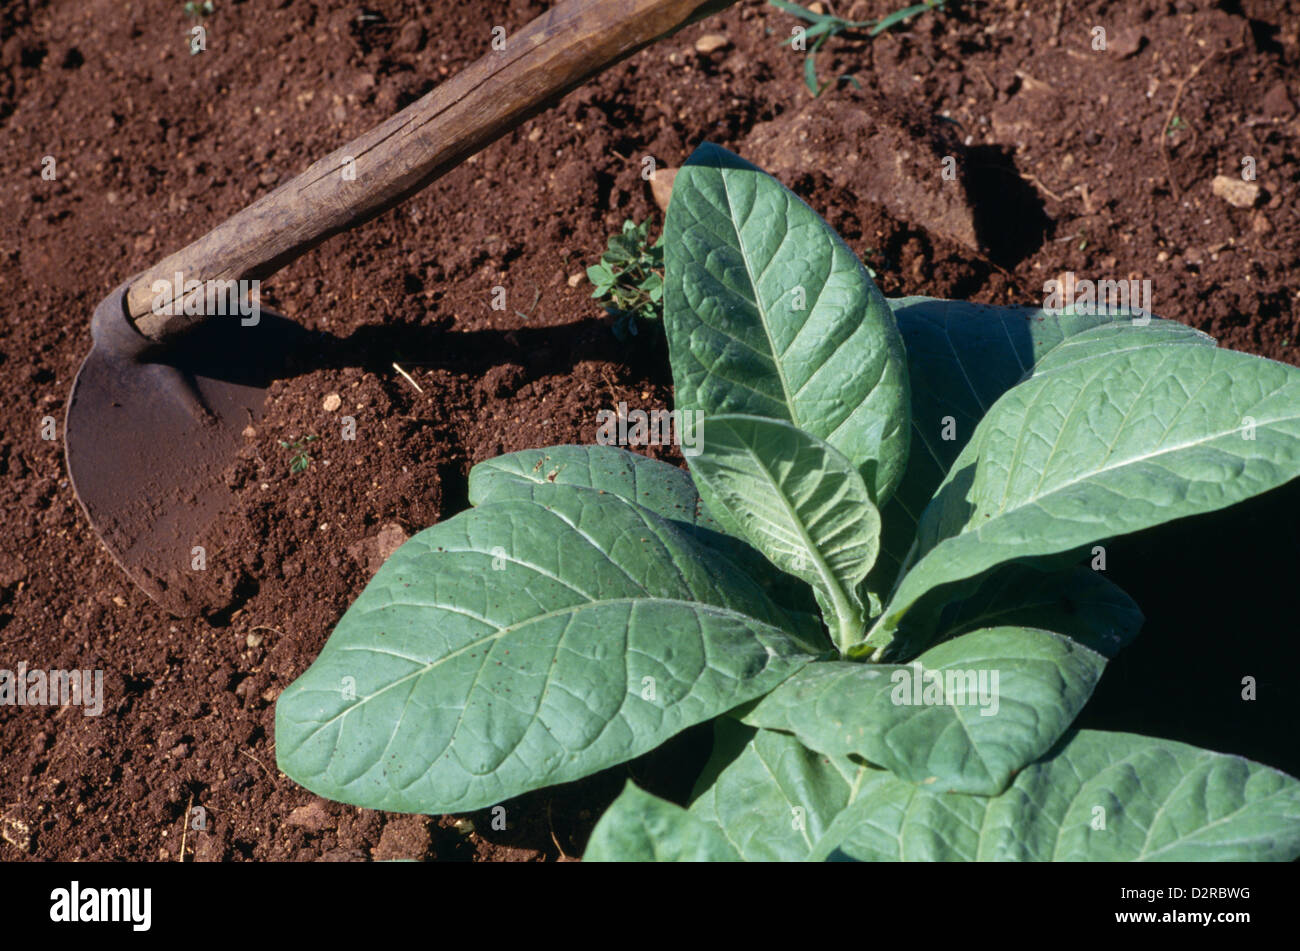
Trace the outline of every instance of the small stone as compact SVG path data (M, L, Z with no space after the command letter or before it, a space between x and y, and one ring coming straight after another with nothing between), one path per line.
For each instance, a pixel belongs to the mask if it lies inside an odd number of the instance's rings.
M585 272L576 272L568 277L567 282L570 288L577 288L585 276Z
M375 543L376 554L381 563L387 560L408 538L403 526L393 523L382 526L376 538Z
M24 853L29 852L31 841L30 827L23 821L15 817L0 814L0 838Z
M330 825L332 821L322 802L317 799L308 804L295 808L286 819L286 825L299 827L311 832L318 832Z
M337 393L330 393L324 399L322 405L325 412L336 412L341 406L341 396Z
M251 632L246 636L245 643L248 648L255 648L259 646L263 643L263 637L260 633Z
M226 852L223 840L215 835L200 835L195 845L192 855L194 862L222 862L226 856Z
M413 53L417 52L425 45L426 33L422 24L414 20L405 24L401 30L397 39L393 46L394 51Z
M265 170L259 174L258 181L264 186L268 187L274 185L278 180L279 174L272 170Z
M427 856L431 844L430 821L427 816L411 815L389 820L384 826L378 843L371 851L372 858L377 861L408 860L421 860Z
M696 51L702 54L709 54L727 48L731 43L724 35L712 33L703 35L696 41L695 46Z
M1288 94L1286 83L1282 81L1278 81L1265 93L1260 102L1261 107L1266 115L1281 118L1287 118L1295 112L1295 106Z
M529 142L534 143L540 140L543 134L543 131L540 125L531 130L527 137Z
M1126 59L1138 53L1144 45L1146 39L1141 30L1120 28L1112 31L1107 42L1107 50L1122 59Z
M122 596L118 595L114 595L112 598L113 603L117 606L123 608L127 607L127 602Z
M1256 204L1259 198L1260 189L1258 184L1234 177L1219 175L1214 178L1212 182L1213 193L1235 207L1242 208L1249 208Z
M1263 212L1256 212L1252 217L1252 231L1257 234L1264 235L1271 233L1275 228L1272 223Z
M251 425L244 427L242 433L243 437L247 439L255 438L257 430Z
M656 169L650 181L652 195L657 205L666 213L668 208L673 184L678 170L676 168L664 167Z

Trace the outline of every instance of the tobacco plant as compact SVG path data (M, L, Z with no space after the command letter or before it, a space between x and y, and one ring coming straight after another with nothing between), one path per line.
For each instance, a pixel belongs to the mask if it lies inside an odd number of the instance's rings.
M428 813L469 811L630 760L697 722L714 721L715 746L686 809L629 785L593 829L587 859L1152 860L1295 859L1300 853L1300 782L1261 764L1157 738L1071 728L1110 659L1136 635L1143 619L1133 600L1088 564L1093 548L1116 536L1231 505L1300 475L1300 370L1217 346L1203 333L1141 313L1087 315L916 298L885 301L849 248L807 205L773 179L722 149L703 145L677 175L665 230L665 327L681 420L704 419L690 473L611 446L563 446L512 453L473 467L468 510L414 536L393 555L344 615L316 662L277 702L279 768L319 795L371 808Z

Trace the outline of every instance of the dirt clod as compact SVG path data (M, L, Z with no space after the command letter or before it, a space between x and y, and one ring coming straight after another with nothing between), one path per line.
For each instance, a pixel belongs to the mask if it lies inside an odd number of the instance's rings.
M1245 181L1239 178L1229 176L1219 175L1212 180L1212 189L1213 193L1235 207L1242 208L1251 208L1258 202L1260 194L1260 188L1257 183Z
M294 809L285 820L285 824L305 829L310 832L319 832L333 824L333 820L321 800L313 800L312 802Z
M709 54L717 51L726 49L731 45L729 40L721 34L712 33L703 35L696 40L695 45L696 51L702 54Z

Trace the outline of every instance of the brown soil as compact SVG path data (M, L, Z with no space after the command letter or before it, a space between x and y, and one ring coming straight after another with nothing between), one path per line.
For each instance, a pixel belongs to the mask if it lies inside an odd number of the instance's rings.
M505 831L479 812L468 835L447 818L397 816L321 802L274 770L275 696L308 665L372 571L383 526L411 533L464 508L468 467L507 450L594 439L597 408L672 402L663 346L647 336L619 345L580 275L624 218L659 217L640 169L643 155L674 167L704 138L742 152L754 127L814 115L799 54L779 45L794 20L750 0L623 63L379 220L332 241L268 282L263 302L323 335L297 375L278 383L229 480L238 505L224 526L230 542L215 557L237 578L235 603L204 619L173 620L128 583L84 522L63 469L62 441L41 439L42 417L60 419L72 379L90 344L87 322L96 302L120 281L174 250L487 51L492 25L521 26L546 6L529 0L244 3L216 0L205 53L188 52L189 18L175 0L14 0L0 12L0 154L5 224L0 242L0 394L5 406L0 469L7 483L0 534L0 668L103 668L108 706L97 719L73 709L0 708L0 858L177 860L190 809L206 809L207 831L186 833L186 859L532 859L579 855L592 822L628 775L676 797L708 744L697 730L631 767L508 803ZM882 97L913 116L947 115L961 138L966 199L982 251L864 186L846 169L844 135L804 139L812 164L779 172L877 271L883 292L1021 303L1042 301L1044 282L1060 273L1153 280L1155 312L1204 329L1229 346L1300 364L1297 66L1300 4L1293 0L1041 3L1007 0L967 5L871 40L835 39L817 57L822 80L852 73L821 101L829 108L869 108ZM1263 554L1253 535L1236 537L1237 607L1196 643L1220 652L1214 665L1241 679L1227 646L1288 622L1297 568L1295 491L1259 502L1250 525L1282 541ZM1295 770L1293 706L1257 708L1283 738L1272 746L1258 725L1180 714L1198 698L1167 689L1167 723L1206 742ZM1134 549L1132 578L1149 616L1187 601ZM1234 208L1210 191L1215 174L1238 175L1243 155L1254 157L1261 193L1255 208ZM311 434L311 467L295 476L280 441ZM1263 678L1293 660L1254 646L1246 656ZM880 16L900 3L859 0L845 16ZM1124 677L1161 676L1159 661L1142 654ZM721 33L729 44L707 55L693 48L701 33ZM1160 536L1173 552L1207 545L1183 534ZM1134 649L1170 648L1157 623ZM1137 728L1109 716L1127 700L1092 712L1106 726ZM342 414L357 418L358 439L337 439ZM1106 26L1110 51L1091 50L1092 26ZM491 309L493 287L507 288L507 309ZM57 162L54 182L39 175L45 155Z

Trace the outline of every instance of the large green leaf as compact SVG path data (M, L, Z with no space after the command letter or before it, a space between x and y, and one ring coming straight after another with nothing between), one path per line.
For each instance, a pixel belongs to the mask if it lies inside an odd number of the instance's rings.
M605 812L593 830L583 857L583 861L610 862L624 861L653 862L738 861L739 856L717 827L705 822L678 806L642 790L629 781L620 795Z
M597 445L570 445L520 451L489 459L471 468L467 493L472 506L509 499L533 499L535 487L561 486L612 495L646 508L658 516L690 526L697 541L717 551L721 558L735 565L763 588L807 638L815 640L825 635L810 588L805 583L777 569L773 563L749 545L739 531L725 530L701 500L689 473L674 466L617 447Z
M905 466L909 436L906 356L891 311L854 254L818 215L776 180L723 149L705 143L677 173L665 225L665 322L678 409L760 416L784 420L833 445L859 469L878 503L889 497Z
M1129 734L1082 731L1067 736L1049 755L1022 770L1007 789L996 797L937 792L843 758L814 754L788 734L748 728L724 718L717 722L714 754L689 812L718 831L740 858L749 861L845 859L868 861L1289 861L1300 857L1300 781L1261 764L1179 743ZM687 852L681 843L685 822L666 829L670 838L661 846L637 844L626 857L639 858L653 852L676 858ZM710 837L710 851L722 848Z
M1033 627L1066 635L1108 658L1114 658L1140 631L1144 618L1138 606L1124 591L1097 572L1085 566L1074 566L1062 570L1045 572L1020 564L1008 564L990 572L972 594L947 606L935 633L941 637L951 637L984 627L1007 626Z
M915 535L921 514L985 413L1005 392L1029 374L1040 372L1050 354L1075 357L1099 347L1113 351L1159 344L1188 342L1214 346L1214 339L1176 322L1153 317L1147 325L1136 325L1128 314L1081 315L1072 313L1056 314L1037 308L1005 307L921 297L888 299L907 351L912 429L911 449L903 479L881 513L883 523L881 553L870 583L877 590L890 590Z
M1065 637L1048 631L999 626L969 633L924 652L913 664L901 666L835 662L809 664L757 703L742 719L750 725L793 733L808 748L832 756L856 755L911 782L927 784L936 792L954 791L992 796L1004 790L1013 773L1048 751L1065 732L1089 698L1105 666L1105 658Z
M923 515L918 540L920 557L901 580L868 643L887 645L909 609L927 592L975 577L998 564L1034 556L1068 552L1109 537L1146 528L1176 518L1216 510L1282 484L1300 474L1300 370L1239 352L1198 346L1152 346L1075 360L1031 378L1008 391L989 411Z
M610 494L649 509L659 516L718 531L723 530L704 508L689 474L675 466L613 446L593 445L566 445L519 451L492 458L474 466L470 472L468 490L470 504L476 506L505 499L532 498L524 487L538 485L556 485L591 489Z
M1134 326L1127 320L1095 327L1070 337L1043 355L1031 371L1035 375L1056 369L1071 363L1101 355L1111 356L1155 346L1193 346L1213 348L1218 345L1214 338L1198 330L1174 321L1153 319L1148 325Z
M756 730L724 717L715 722L715 747L689 811L698 818L718 829L740 857L748 861L802 861L819 853L825 855L838 843L825 840L834 818L875 784L889 781L890 773L854 763L845 757L828 757L807 749L791 736L773 731Z
M744 538L781 569L808 582L818 594L841 649L861 639L865 629L865 608L857 590L873 566L878 550L879 518L862 477L847 459L828 444L783 421L750 416L725 414L709 417L702 451L689 461L698 486L714 511L725 511L742 528Z
M763 694L807 662L813 650L784 628L785 614L742 572L696 540L689 528L615 496L561 486L533 486L531 499L502 500L471 510L414 536L391 557L343 617L313 666L283 693L276 707L277 764L294 780L329 799L375 808L432 813L480 808L534 788L571 780L644 753L679 731Z
M874 784L838 817L822 839L834 843L833 857L872 861L1290 861L1300 856L1300 782L1280 772L1239 757L1215 753L1171 741L1121 733L1079 731L1046 758L1021 772L1005 792L994 798L942 794L895 780Z

